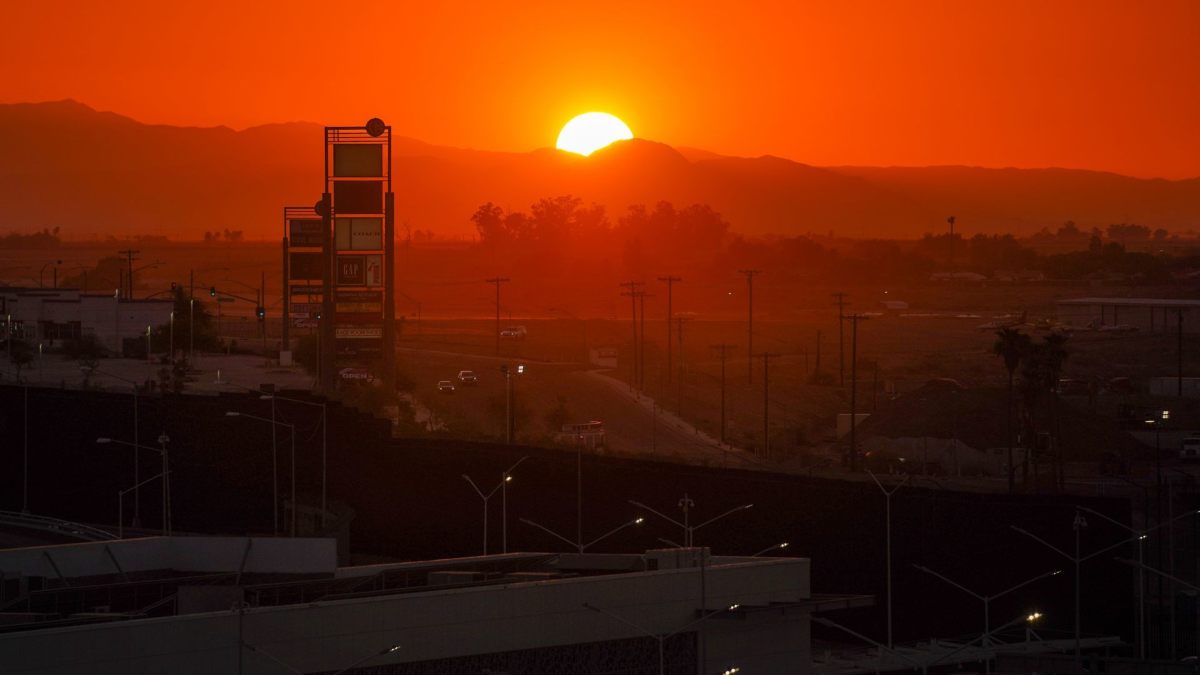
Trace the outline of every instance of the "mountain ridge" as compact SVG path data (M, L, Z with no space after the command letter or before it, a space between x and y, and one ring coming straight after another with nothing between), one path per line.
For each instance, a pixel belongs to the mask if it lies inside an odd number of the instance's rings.
M1026 234L1073 219L1082 228L1127 221L1176 231L1200 227L1200 179L1137 178L1088 169L949 166L913 167L815 166L776 156L737 157L639 139L612 144L587 158L549 148L513 152L454 148L399 135L393 137L393 176L398 222L446 236L473 236L470 216L479 205L490 201L510 210L525 210L536 200L568 193L605 206L614 221L630 206L666 200L676 204L707 203L727 218L735 232L745 235L835 233L855 237L913 238L930 231L942 232L946 216L955 215L965 236L980 232ZM22 131L0 149L0 200L8 206L0 217L0 231L59 226L70 236L144 233L196 239L208 230L242 229L252 238L275 237L283 205L314 203L322 188L322 126L304 121L270 123L237 130L225 126L189 127L142 123L118 113L97 111L83 103L69 99L57 102L0 104L0 125Z

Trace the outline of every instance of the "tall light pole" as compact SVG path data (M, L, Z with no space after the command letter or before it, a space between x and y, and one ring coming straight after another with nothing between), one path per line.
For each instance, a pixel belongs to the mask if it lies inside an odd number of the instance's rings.
M111 373L93 368L84 367L80 370L86 370L91 374L100 374L130 384L133 402L133 442L136 447L139 443L139 395L137 382ZM139 480L139 464L137 452L135 447L133 454L134 464L134 512L133 523L134 527L140 527L140 491L137 487L143 482Z
M694 535L695 531L734 513L752 508L753 504L744 504L733 508L695 526L690 525L690 510L696 503L685 494L679 501L678 505L683 512L683 522L678 521L640 502L633 500L627 500L629 504L648 511L673 524L682 528L684 536L684 547L690 548L694 546Z
M505 442L507 446L513 443L515 432L515 420L513 414L513 388L512 379L513 375L523 375L525 368L524 364L518 364L515 369L506 364L500 366L500 370L505 377L506 399L505 424Z
M884 487L875 475L868 470L869 474L885 497L886 582L887 606L887 644L889 649L893 648L892 580L891 531L890 501L893 494L898 491L910 478L906 475L902 481L892 486L890 490Z
M273 471L273 503L274 533L278 537L278 491L277 468L277 449L275 427L279 426L288 427L291 439L291 501L292 505L291 536L296 537L296 515L297 511L296 492L295 431L295 425L272 419L235 411L227 411L226 417L242 417L270 424L272 429ZM272 399L272 410L274 414L274 399Z
M754 305L753 294L753 284L754 276L762 273L762 270L756 269L746 269L737 271L746 277L748 292L748 324L747 365L748 383L752 383L753 365L753 309Z
M487 556L488 526L488 502L493 495L499 490L505 481L503 481L486 494L482 492L475 482L466 474L461 474L462 478L467 481L472 488L481 499L483 504L483 555Z
M524 455L523 457L503 472L502 472L500 481L502 501L502 552L507 554L507 485L512 479L512 472L523 462L529 457Z
M639 525L644 522L644 518L639 516L603 534L590 542L584 543L581 538L573 541L542 525L529 519L524 518L518 519L523 523L541 530L567 544L577 549L578 554L583 554L587 549L605 539L629 527Z
M106 437L97 438L96 444L115 444L132 447L136 450L148 450L158 453L162 458L162 475L164 476L162 490L162 501L163 519L162 532L164 536L169 536L172 531L171 527L169 454L167 449L168 437L164 432L158 436L159 447L147 446ZM143 483L139 483L133 487L138 488Z
M321 523L323 531L327 525L327 441L328 437L327 430L327 403L321 401L320 403L285 397L273 393L261 395L260 399L274 399L321 408L322 442L321 514Z
M1040 580L1062 574L1062 570L1055 570L1038 575L997 593L989 595L980 594L949 578L929 568L919 565L913 565L916 569L931 575L947 583L981 601L983 605L983 614L984 636L982 646L987 647L990 643L991 630L990 625L990 602Z

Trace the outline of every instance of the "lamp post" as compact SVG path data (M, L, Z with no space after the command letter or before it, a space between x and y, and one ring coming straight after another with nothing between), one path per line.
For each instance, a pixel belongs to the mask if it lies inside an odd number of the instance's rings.
M291 492L292 514L290 529L292 538L296 536L296 515L297 511L296 492L295 439L295 425L249 414L235 411L227 411L226 417L244 417L272 425L273 473L273 503L274 533L278 537L278 489L277 466L277 448L275 432L275 427L280 426L289 428L291 443Z
M514 369L505 364L500 366L500 370L505 377L506 385L505 440L507 446L512 444L515 431L515 426L512 411L513 388L512 381L512 377L514 373ZM518 364L515 369L515 375L522 375L525 370L525 364Z
M735 611L739 608L740 604L732 604L726 607L711 611L680 628L670 633L656 633L649 631L640 625L629 620L613 612L585 602L583 606L587 609L604 615L634 629L643 635L658 640L658 651L659 671L660 675L666 675L664 649L665 641L717 615Z
M504 471L501 476L502 514L502 552L507 554L507 485L512 479L511 473L523 462L529 457L524 455L520 460Z
M285 397L273 393L261 395L260 400L279 400L321 408L322 440L321 512L321 521L322 529L326 529L327 523L327 413L328 408L325 402L320 403Z
M506 484L512 480L511 472L528 457L522 457L520 460L501 473L501 481L485 495L467 474L462 474L462 478L466 480L483 501L483 555L487 555L488 523L488 501L499 490L505 490L502 498L504 510L502 514L504 534L504 544L506 553L506 523L507 519L506 508Z
M919 565L914 565L915 568L933 576L947 583L981 601L983 605L984 636L982 646L986 647L990 642L990 602L1040 580L1061 574L1063 570L1056 570L1035 576L1000 592L990 595L982 595L947 577L929 568Z
M886 584L887 606L887 643L889 649L893 648L892 576L891 565L891 541L890 526L891 522L890 511L890 502L892 495L902 487L908 480L908 475L899 483L893 486L890 490L885 488L874 474L868 468L868 473L885 497ZM853 415L850 424L854 425Z
M168 536L172 533L171 524L170 483L169 454L167 448L169 437L164 433L158 436L159 447L147 446L106 437L97 438L96 444L117 444L132 447L136 450L149 450L160 454L162 458L162 473L163 478L162 495L163 523L162 531L164 536ZM153 479L149 479L137 484L131 489L136 491L141 485Z
M636 526L644 523L644 518L640 516L626 522L589 542L585 543L580 540L572 541L548 528L531 520L522 517L519 521L541 530L577 549L579 554L583 554L587 549L605 539L631 526Z
M124 525L123 514L123 497L130 492L136 493L142 485L144 485L160 478L166 479L166 474L159 473L138 483L131 487L124 490L119 491L118 496L118 538L123 540L123 529Z
M690 526L690 508L696 504L686 494L677 502L684 515L684 521L680 522L640 502L633 500L627 500L630 504L648 511L682 528L684 536L684 546L689 548L694 545L694 532L705 526L736 512L752 508L754 504L746 504L738 506L695 526Z
M133 401L133 442L135 446L139 443L139 425L138 421L139 405L138 385L135 381L104 371L84 366L80 368L90 374L100 374L130 384ZM140 527L140 492L136 487L141 484L139 480L139 467L138 456L135 448L133 455L134 461L134 474L133 479L135 484L134 493L134 509L133 526Z
M777 550L782 550L788 548L790 545L788 541L784 541L756 552L750 557L759 557L767 553Z

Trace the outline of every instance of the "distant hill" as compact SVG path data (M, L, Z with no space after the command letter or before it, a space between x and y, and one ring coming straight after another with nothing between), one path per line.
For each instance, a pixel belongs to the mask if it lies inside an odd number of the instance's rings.
M397 196L397 222L448 236L474 234L469 217L480 204L491 201L511 210L523 210L539 198L569 193L605 205L614 220L632 204L669 200L679 205L709 203L729 220L736 232L747 234L835 233L855 237L916 237L927 231L943 231L946 216L955 214L963 234L1006 232L1026 234L1073 219L1082 228L1127 221L1176 231L1200 227L1200 179L1177 181L1136 179L1107 173L1059 169L1031 170L954 167L903 168L815 167L775 157L738 158L637 139L613 145L585 158L547 148L521 153L488 152L430 145L412 138L396 137L393 149L394 188ZM205 230L241 229L251 238L273 238L280 234L282 206L313 204L322 189L322 127L312 123L271 124L243 130L148 125L72 101L46 103L0 105L0 125L8 131L0 152L0 231L60 226L68 237L142 233L197 239Z

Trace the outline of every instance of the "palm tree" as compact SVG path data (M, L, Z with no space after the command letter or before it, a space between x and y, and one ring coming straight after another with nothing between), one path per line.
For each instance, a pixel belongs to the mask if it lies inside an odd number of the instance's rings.
M1008 414L1007 425L1008 447L1008 484L1009 492L1013 493L1015 489L1015 475L1013 441L1013 414L1014 380L1016 371L1027 354L1031 343L1030 337L1013 328L1006 327L996 333L997 339L993 346L993 353L1003 359L1004 365L1008 372Z

